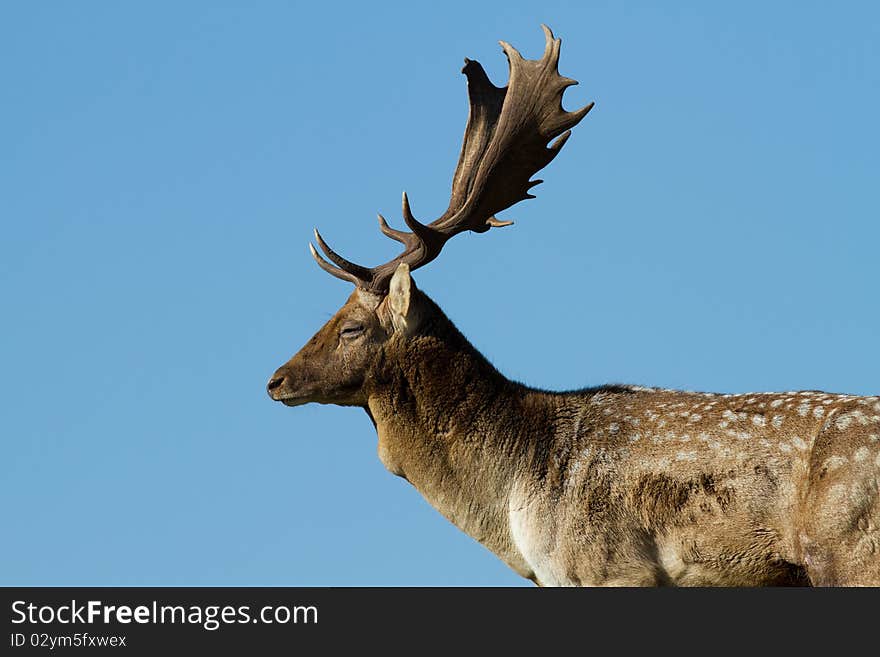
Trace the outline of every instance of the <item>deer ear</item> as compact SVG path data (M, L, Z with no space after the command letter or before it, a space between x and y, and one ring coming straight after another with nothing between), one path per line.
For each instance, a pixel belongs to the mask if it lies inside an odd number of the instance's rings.
M402 329L406 328L406 321L410 311L411 292L413 288L409 265L405 263L400 263L396 269L389 286L388 301L392 316L392 320L395 328Z

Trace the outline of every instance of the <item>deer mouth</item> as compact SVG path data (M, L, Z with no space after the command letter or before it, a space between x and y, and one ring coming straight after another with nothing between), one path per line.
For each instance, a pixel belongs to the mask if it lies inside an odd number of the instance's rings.
M311 399L305 395L292 394L288 393L279 395L270 394L270 396L273 401L280 402L286 406L292 407L302 405L308 403Z
M349 405L359 405L360 401L356 401L359 387L355 386L340 389L332 392L322 392L313 390L309 390L293 392L284 392L277 394L269 394L272 400L283 404L289 407L295 407L311 403L326 404Z
M293 407L306 404L309 400L308 398L300 396L289 396L275 400L280 402L289 407Z
M288 391L276 390L269 390L269 396L273 401L280 402L287 406L296 406L304 404L311 400L308 394L294 393Z

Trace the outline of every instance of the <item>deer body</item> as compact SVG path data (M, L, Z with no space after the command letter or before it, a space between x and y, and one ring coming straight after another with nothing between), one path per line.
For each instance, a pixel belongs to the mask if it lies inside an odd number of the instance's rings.
M740 585L858 582L872 563L876 574L876 551L880 544L876 482L880 456L869 432L880 427L876 398L857 398L819 393L719 395L624 387L554 396L558 431L545 454L510 491L511 534L541 584L704 585ZM836 423L859 423L860 429L841 433Z
M311 252L324 270L357 286L345 305L290 361L277 370L267 386L271 398L290 406L313 402L364 407L376 427L379 457L388 470L408 480L442 515L496 554L515 571L541 585L880 585L880 398L805 392L729 395L675 391L634 386L610 386L560 393L533 389L507 379L480 354L412 280L409 270L435 259L446 240L465 229L480 232L503 225L493 214L528 196L531 174L546 165L590 106L570 114L558 107L563 88L574 82L556 73L559 43L546 28L547 49L541 61L526 61L504 43L512 68L509 88L494 88L476 62L467 62L471 110L449 211L427 226L414 219L404 194L403 216L413 233L392 230L380 216L381 231L404 244L405 252L387 264L370 269L351 263L332 251L316 232L317 243L333 265Z

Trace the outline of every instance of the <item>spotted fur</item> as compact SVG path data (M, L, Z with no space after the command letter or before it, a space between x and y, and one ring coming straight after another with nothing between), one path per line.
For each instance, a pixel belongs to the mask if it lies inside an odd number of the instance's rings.
M807 391L777 393L716 394L619 385L564 392L536 390L507 379L480 355L427 296L412 286L406 305L356 291L340 311L270 382L270 396L293 406L311 401L363 406L377 428L379 457L388 470L408 480L444 516L495 553L515 571L541 585L880 585L880 398ZM364 333L353 347L338 329L353 317L364 324ZM395 307L405 307L406 317L395 317Z

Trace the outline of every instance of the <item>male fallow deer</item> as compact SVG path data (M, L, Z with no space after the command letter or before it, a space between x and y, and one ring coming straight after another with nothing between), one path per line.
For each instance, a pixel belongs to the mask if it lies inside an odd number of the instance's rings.
M409 272L435 259L448 239L467 230L481 233L506 224L494 215L531 196L532 176L553 159L592 104L571 113L561 109L562 91L576 81L558 75L559 41L545 26L546 48L541 60L526 60L510 45L501 41L511 71L507 88L494 87L478 62L465 60L470 110L447 211L428 225L415 220L404 193L402 215L412 233L393 229L379 216L380 231L403 245L403 252L388 263L368 269L340 257L314 232L325 259L310 251L323 270L356 286L343 308L267 383L270 397L291 407L311 402L363 407L378 431L378 455L389 471L408 480L446 518L495 553L516 572L540 585L880 585L880 398L810 392L727 394L699 393L621 385L558 393L533 389L505 378L469 343L435 303L414 284Z

